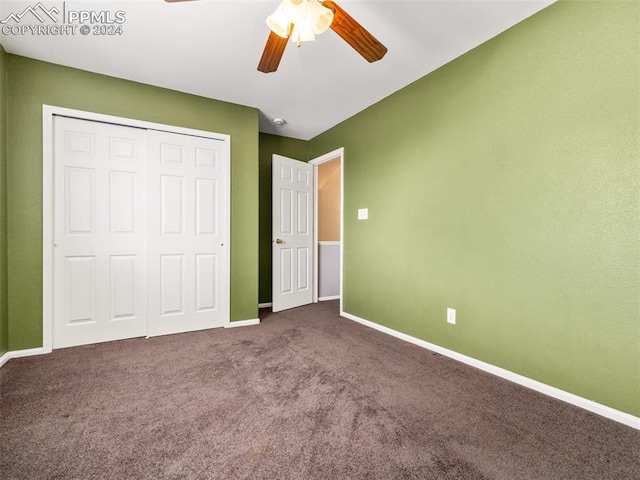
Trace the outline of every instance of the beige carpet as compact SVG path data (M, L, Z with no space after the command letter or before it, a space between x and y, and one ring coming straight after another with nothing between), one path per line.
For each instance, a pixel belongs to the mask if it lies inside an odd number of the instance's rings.
M12 360L0 370L0 475L2 479L444 479L640 479L640 432L520 387L464 365L338 317L337 302L328 302L277 314L265 313L259 326L124 341L55 351L52 355Z

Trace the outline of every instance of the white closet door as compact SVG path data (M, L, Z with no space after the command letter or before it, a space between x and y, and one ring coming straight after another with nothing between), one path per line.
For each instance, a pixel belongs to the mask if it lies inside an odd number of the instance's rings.
M229 300L228 191L228 157L226 145L224 141L149 130L149 144L148 182L150 211L148 236L149 276L149 336L225 326L229 321Z
M58 348L146 335L146 198L145 194L146 172L146 130L61 117L54 119L54 274L53 298L54 306L53 347Z

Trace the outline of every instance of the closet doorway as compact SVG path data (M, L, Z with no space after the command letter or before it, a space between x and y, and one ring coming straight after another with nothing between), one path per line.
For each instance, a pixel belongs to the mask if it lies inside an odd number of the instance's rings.
M44 298L43 343L46 350L134 337L159 335L226 326L229 322L229 137L215 134L51 107L46 107L44 117L45 157L43 187L44 226L43 245L43 293Z

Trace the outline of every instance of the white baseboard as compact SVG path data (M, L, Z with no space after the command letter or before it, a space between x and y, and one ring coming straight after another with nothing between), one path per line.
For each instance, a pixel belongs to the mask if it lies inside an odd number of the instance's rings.
M318 300L320 302L325 301L338 300L341 298L339 294L335 296L319 297Z
M261 321L258 319L248 319L250 320L236 321L231 322L227 325L225 325L225 328L231 328L242 327L258 325Z
M40 346L39 348L28 349L15 351L10 351L6 353L0 357L0 367L7 363L10 359L41 355L51 353Z
M260 309L265 308L270 308L272 307L272 303L260 303L259 306Z
M636 429L640 431L640 418L584 398L507 370L428 342L350 314L342 311L341 316L413 344L440 354L487 372L546 395L576 406Z
M9 361L10 357L11 359L10 352L8 352L0 356L0 368Z

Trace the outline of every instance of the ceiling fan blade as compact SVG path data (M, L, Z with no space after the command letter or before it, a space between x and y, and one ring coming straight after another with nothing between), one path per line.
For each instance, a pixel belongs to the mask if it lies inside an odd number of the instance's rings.
M283 55L288 42L288 38L283 38L270 31L270 33L257 69L264 73L268 73L276 71Z
M388 49L338 5L332 1L323 1L322 5L331 9L334 13L334 18L330 28L334 31L369 62L374 62L380 60L387 53Z
M178 2L195 1L197 0L165 0L165 2L171 3Z

